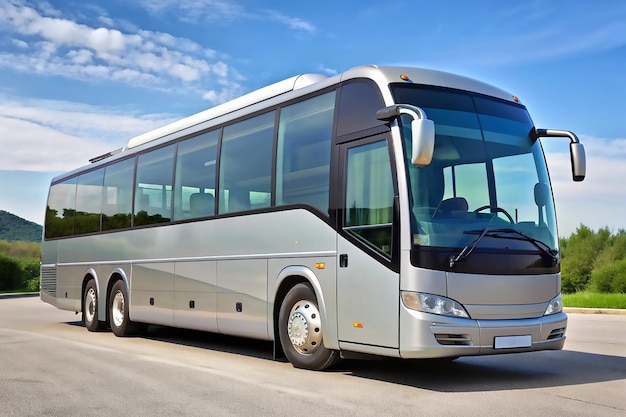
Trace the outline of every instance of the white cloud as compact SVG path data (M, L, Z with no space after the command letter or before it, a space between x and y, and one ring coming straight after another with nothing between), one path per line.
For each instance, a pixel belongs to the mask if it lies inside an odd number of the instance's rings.
M72 50L68 52L67 57L74 63L79 65L83 65L88 63L92 61L93 55L91 51L84 49L78 50Z
M4 67L26 74L32 73L48 76L59 76L71 79L115 81L139 87L163 90L177 90L193 94L225 84L223 78L230 72L228 64L222 61L213 62L217 55L215 50L204 48L197 43L188 39L176 37L166 33L138 30L123 32L115 28L95 27L73 21L60 16L60 12L45 4L28 7L19 2L0 2L0 33L11 35L14 50L0 53L0 70ZM108 18L98 22L113 24L112 19ZM230 96L220 90L220 96ZM228 90L232 90L237 86L232 84ZM163 7L169 6L167 1Z
M316 31L316 27L311 23L301 18L288 16L275 10L247 10L242 6L233 0L190 0L186 1L172 0L138 0L139 5L151 13L156 14L162 14L167 12L172 9L176 10L176 15L181 21L197 23L202 21L215 22L229 22L239 20L267 20L279 23L286 26L290 29L299 32L306 32L311 33Z
M160 115L134 116L95 107L56 101L44 101L22 102L2 97L0 108L0 148L4 150L0 154L0 167L4 170L34 171L39 172L66 171L84 165L90 158L124 146L132 136L157 128L174 120L170 116Z
M27 49L28 47L28 43L22 40L17 39L13 39L12 42L17 48L23 49Z
M302 19L295 17L290 17L276 11L270 10L266 12L269 18L277 22L283 23L291 29L304 31L309 33L315 32L316 29L314 25Z
M570 159L566 141L559 142L554 139L542 139L544 146L553 185L559 225L559 232L561 236L569 236L581 223L595 230L607 226L616 231L621 228L626 230L626 216L624 216L624 207L626 203L626 139L603 139L586 136L581 136L581 141L585 146L585 150L587 162L587 174L584 182L572 182Z
M201 20L215 22L232 21L241 18L244 14L243 8L232 0L190 0L182 2L178 0L137 0L138 4L149 12L155 14L161 14L173 9L177 10L176 15L180 20L190 22L197 22Z

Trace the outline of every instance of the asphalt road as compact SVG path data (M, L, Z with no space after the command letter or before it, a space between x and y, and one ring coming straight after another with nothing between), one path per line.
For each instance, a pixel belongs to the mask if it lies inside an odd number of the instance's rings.
M37 298L0 298L0 416L305 416L542 416L626 416L626 316L570 314L565 350L548 352L459 359L445 366L423 361L344 361L336 368L325 372L299 371L286 362L272 361L270 343L151 326L145 336L119 339L109 332L90 333L80 325L78 316L43 303Z

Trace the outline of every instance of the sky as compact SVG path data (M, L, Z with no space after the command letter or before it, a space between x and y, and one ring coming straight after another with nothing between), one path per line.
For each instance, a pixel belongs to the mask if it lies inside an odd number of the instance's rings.
M554 188L560 237L567 237L583 224L594 230L607 226L613 233L626 228L626 4L621 0L522 0L440 0L331 1L235 0L56 0L52 1L0 0L0 208L42 225L49 182L54 175L85 165L90 158L121 147L132 137L278 81L303 73L336 74L363 64L415 66L453 72L496 85L521 98L538 128L573 130L586 147L588 177L581 183L572 182L567 139L542 139Z

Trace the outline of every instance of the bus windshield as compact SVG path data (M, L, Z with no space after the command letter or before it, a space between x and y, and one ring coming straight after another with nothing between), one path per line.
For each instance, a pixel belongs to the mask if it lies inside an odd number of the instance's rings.
M424 167L413 166L406 157L412 208L412 228L415 245L423 247L460 248L467 250L468 246L477 245L476 239L482 235L479 248L502 248L523 250L541 250L555 255L558 245L554 207L547 169L540 142L532 136L533 124L525 108L521 105L463 91L402 84L391 86L397 102L421 107L435 124L435 148L432 163ZM405 138L406 154L410 155L411 143ZM402 129L409 129L409 120L403 120Z

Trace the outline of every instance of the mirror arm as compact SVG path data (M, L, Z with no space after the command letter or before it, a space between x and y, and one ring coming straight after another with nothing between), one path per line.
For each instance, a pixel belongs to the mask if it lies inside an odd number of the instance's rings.
M535 139L542 137L566 137L570 139L570 155L572 170L572 179L577 182L584 180L586 173L586 160L584 148L576 135L572 132L563 130L543 129L535 129L534 134Z
M412 116L414 120L417 119L428 119L424 112L421 108L414 106L397 104L390 106L386 107L377 111L376 116L378 120L387 121L391 121L396 119L402 114L408 114Z
M563 130L545 129L535 129L535 138L544 137L566 137L570 138L571 143L580 143L578 137L572 132Z

